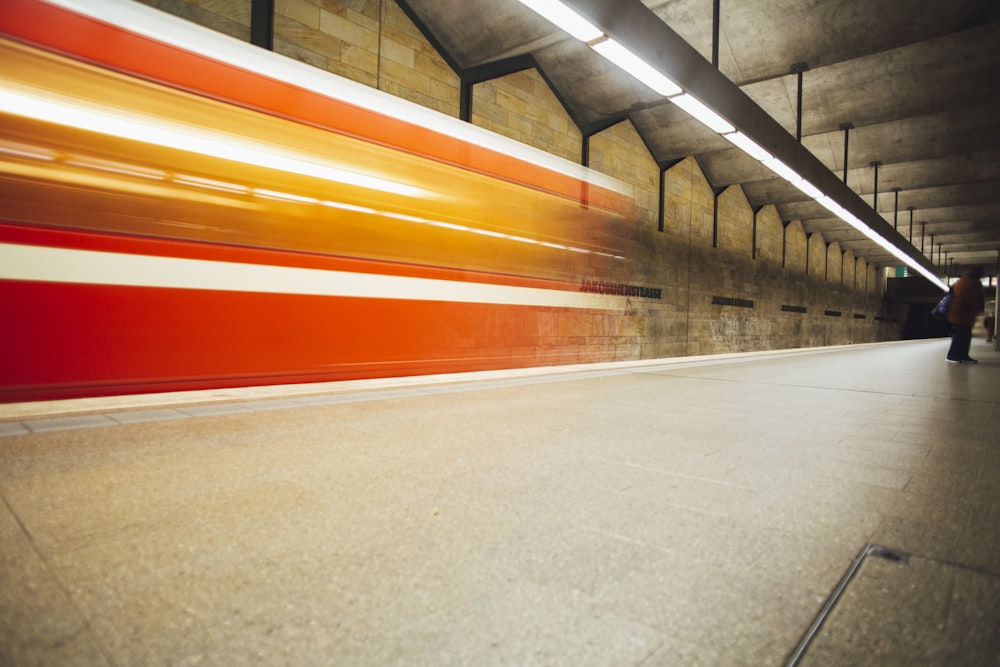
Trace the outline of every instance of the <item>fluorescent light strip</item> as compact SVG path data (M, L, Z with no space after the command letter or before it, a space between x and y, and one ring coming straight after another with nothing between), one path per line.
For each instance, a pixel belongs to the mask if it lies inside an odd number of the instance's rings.
M721 134L727 134L735 131L735 127L713 110L689 94L686 93L669 98L671 102L708 127L712 130Z
M678 85L644 61L614 39L609 38L602 41L590 44L591 48L651 89L664 96L669 97L681 94L682 90Z
M737 131L722 135L728 140L746 153L751 157L759 161L770 160L773 156L742 132Z
M551 23L583 42L591 42L604 36L602 31L558 0L520 0L520 2L540 15Z
M813 200L823 196L823 193L809 182L803 179L792 182L793 185Z
M816 199L817 203L821 204L825 208L839 218L842 218L847 215L847 211L839 204L828 195L824 195Z
M897 246L877 233L868 225L834 201L831 197L824 195L815 200L840 219L855 228L906 265L912 268L933 283L943 289L948 288L939 278Z
M793 183L803 180L801 176L789 167L783 162L777 158L770 158L772 159L761 161L763 165L788 182Z

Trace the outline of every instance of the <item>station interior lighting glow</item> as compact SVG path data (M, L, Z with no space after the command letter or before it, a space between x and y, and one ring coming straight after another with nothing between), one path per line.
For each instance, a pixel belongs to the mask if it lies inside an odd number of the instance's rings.
M556 26L584 42L594 50L651 89L667 98L681 109L713 131L721 135L754 159L819 203L840 219L850 225L942 289L947 289L947 285L919 262L878 233L784 163L772 155L713 109L683 90L681 86L662 73L559 0L519 0L525 5Z

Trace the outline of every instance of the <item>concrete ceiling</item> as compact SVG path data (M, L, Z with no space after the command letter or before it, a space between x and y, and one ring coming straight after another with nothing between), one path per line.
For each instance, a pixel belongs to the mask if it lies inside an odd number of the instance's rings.
M845 123L854 124L847 134L847 186L871 207L875 191L875 161L879 161L877 214L909 241L912 206L912 249L955 274L976 263L996 274L1000 240L1000 1L984 0L720 0L718 71L794 139L797 131L798 75L790 71L795 63L807 63L802 78L801 145L840 181L844 174ZM754 208L774 204L783 220L801 220L807 233L821 232L826 240L884 267L900 262L720 137L515 0L405 0L404 7L465 81L492 77L524 67L525 62L536 65L582 130L588 131L629 117L659 164L694 155L713 188L741 185ZM707 62L712 58L713 0L564 0L594 14L594 6L637 17L637 25L657 20L681 39ZM628 33L614 35L630 46Z

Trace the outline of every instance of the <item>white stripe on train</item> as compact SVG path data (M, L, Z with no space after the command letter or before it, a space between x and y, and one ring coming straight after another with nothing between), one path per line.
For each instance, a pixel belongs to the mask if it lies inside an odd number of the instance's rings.
M0 243L0 279L20 281L110 285L156 288L187 289L385 299L393 299L607 310L621 310L628 307L627 297L572 291L354 272L132 254L17 244Z

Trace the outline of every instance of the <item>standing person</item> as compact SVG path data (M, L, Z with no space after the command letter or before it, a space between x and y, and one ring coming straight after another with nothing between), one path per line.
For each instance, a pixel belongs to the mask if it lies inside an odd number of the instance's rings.
M977 266L971 268L952 286L953 296L948 311L948 320L952 327L952 341L947 357L949 361L965 363L978 363L969 356L972 334L972 328L976 321L978 314L984 310L985 300L981 280L983 273L982 267Z

